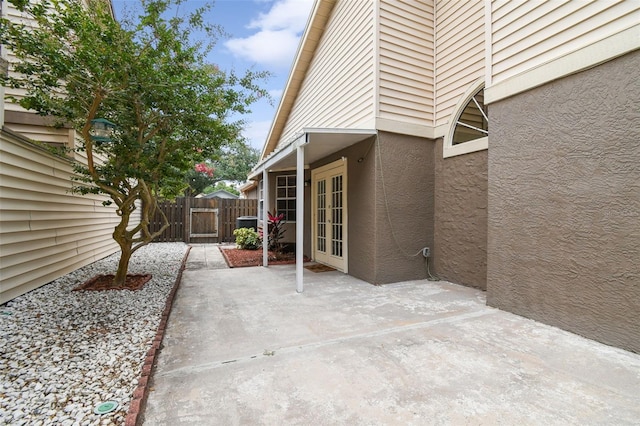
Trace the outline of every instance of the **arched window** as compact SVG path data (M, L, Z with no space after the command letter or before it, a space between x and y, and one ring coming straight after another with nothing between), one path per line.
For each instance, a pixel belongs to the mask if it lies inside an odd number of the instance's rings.
M461 99L456 108L450 128L445 141L443 152L443 157L447 157L464 154L481 150L488 148L488 118L487 107L484 103L484 83L481 81L474 84Z

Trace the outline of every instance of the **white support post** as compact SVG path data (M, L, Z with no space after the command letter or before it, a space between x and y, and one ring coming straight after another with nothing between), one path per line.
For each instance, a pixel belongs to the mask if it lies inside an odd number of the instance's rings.
M296 181L296 289L298 293L303 293L303 256L304 234L304 163L304 154L305 144L299 144L297 148Z
M263 233L262 237L263 239L263 267L268 267L268 250L269 228L268 214L269 208L269 190L268 171L265 167L263 170L263 215L262 213L263 229L262 227Z

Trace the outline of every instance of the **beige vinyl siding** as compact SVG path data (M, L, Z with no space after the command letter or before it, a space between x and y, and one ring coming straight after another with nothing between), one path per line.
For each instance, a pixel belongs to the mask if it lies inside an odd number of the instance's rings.
M73 135L68 128L56 128L40 125L33 123L13 122L6 117L4 125L11 130L20 134L29 139L60 147L66 146L73 147ZM4 2L2 6L2 12L3 16L15 22L29 23L31 21L24 16L10 2ZM35 112L26 110L16 103L3 99L5 111L12 111L22 113L26 112L35 116ZM24 89L19 89L4 87L6 97L11 96L19 100L23 98L26 92ZM10 63L18 61L14 55L3 48L3 54Z
M25 24L31 27L35 27L35 21L30 18L29 15L23 13L16 9L14 5L8 1L4 1L2 4L2 17L6 18L14 22ZM5 88L5 95L16 97L18 100L24 97L25 91L21 89ZM27 111L17 104L13 103L5 102L5 110L18 111ZM16 62L17 60L14 54L3 47L3 56L10 62ZM83 4L87 6L90 0L83 0Z
M328 26L318 47L278 142L278 146L282 145L305 127L344 128L354 128L369 127L374 118L373 27L373 2L366 0L349 0L338 2L328 22Z
M22 99L27 92L23 89L18 89L9 87L5 87L5 98L10 96L16 99L16 102ZM7 99L5 102L5 110L10 111L26 112L27 110L19 105L19 104ZM11 64L14 58L12 54L7 59L9 62L9 67L11 67ZM17 74L13 72L9 72L11 76L16 76Z
M571 0L563 1L556 0L548 2L529 1L525 2L509 2L495 1L491 3L491 35L492 85L502 81L616 34L637 25L640 21L640 2L633 0L611 1L612 0L582 1Z
M13 4L5 0L2 4L2 17L14 22L28 24L32 21L28 17L17 10ZM5 89L5 96L12 96L19 100L23 98L25 93L24 89L18 89L7 87ZM5 110L12 111L18 111L22 112L27 111L18 104L7 101L5 101ZM2 48L4 57L8 60L9 64L16 62L17 60L14 54L3 46ZM10 70L12 70L11 64L8 69L12 76L17 74Z
M19 124L7 122L5 124L8 129L20 134L29 139L49 144L50 145L60 147L72 147L73 134L75 133L72 129L64 128L57 128L46 126L41 126L25 124Z
M395 1L380 1L379 22L379 73L378 116L381 118L432 126L434 118L434 41L433 0L393 0Z
M114 207L105 207L101 204L107 198L96 195L81 196L71 192L73 172L71 162L51 154L42 148L4 130L0 137L0 244L0 303L45 284L67 273L117 251L118 247L111 235L118 220Z
M484 2L480 0L459 1L455 0L441 0L436 2L435 10L436 18L436 118L435 125L440 126L448 123L456 105L472 83L483 77L485 61L484 48L485 41L484 34Z

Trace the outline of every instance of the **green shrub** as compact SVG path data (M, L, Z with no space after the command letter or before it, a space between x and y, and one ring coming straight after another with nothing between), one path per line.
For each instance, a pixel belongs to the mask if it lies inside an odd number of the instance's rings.
M242 249L257 250L261 245L261 241L258 233L252 228L239 228L235 229L233 233L236 238L236 242L237 248Z

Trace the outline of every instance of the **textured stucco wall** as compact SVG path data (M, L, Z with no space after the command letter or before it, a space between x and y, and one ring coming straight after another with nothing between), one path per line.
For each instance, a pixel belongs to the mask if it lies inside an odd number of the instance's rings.
M442 279L469 286L486 289L487 257L487 204L488 200L487 189L488 182L487 171L487 150L442 159L443 142L440 138L436 141L435 164L435 241L433 253L433 271Z
M375 189L373 182L375 163L375 136L354 146L350 149L343 153L348 159L347 171L348 183L347 203L348 207L348 252L349 274L369 282L375 282L375 257L374 232L375 228L374 221L374 211ZM361 157L362 161L358 162Z
M488 304L493 306L560 327L602 342L640 353L640 78L640 50L609 62L491 105L489 109L491 128L489 160Z
M375 136L331 155L318 162L311 165L312 170L344 157L347 159L347 182L348 270L349 274L369 282L373 282L375 278L374 211L375 188L373 184L375 173ZM361 157L362 161L358 162Z
M383 284L408 280L426 278L425 260L421 255L411 256L425 246L433 247L433 196L434 178L433 141L425 139L382 132L377 136L352 146L311 165L312 169L329 163L343 157L347 157L348 192L347 196L348 212L348 260L349 274L374 284Z
M434 192L434 141L426 139L384 132L380 132L374 154L376 159L375 194L375 247L376 251L375 278L373 283L382 284L407 280L427 278L425 259L421 254L414 255L424 247L433 248Z

